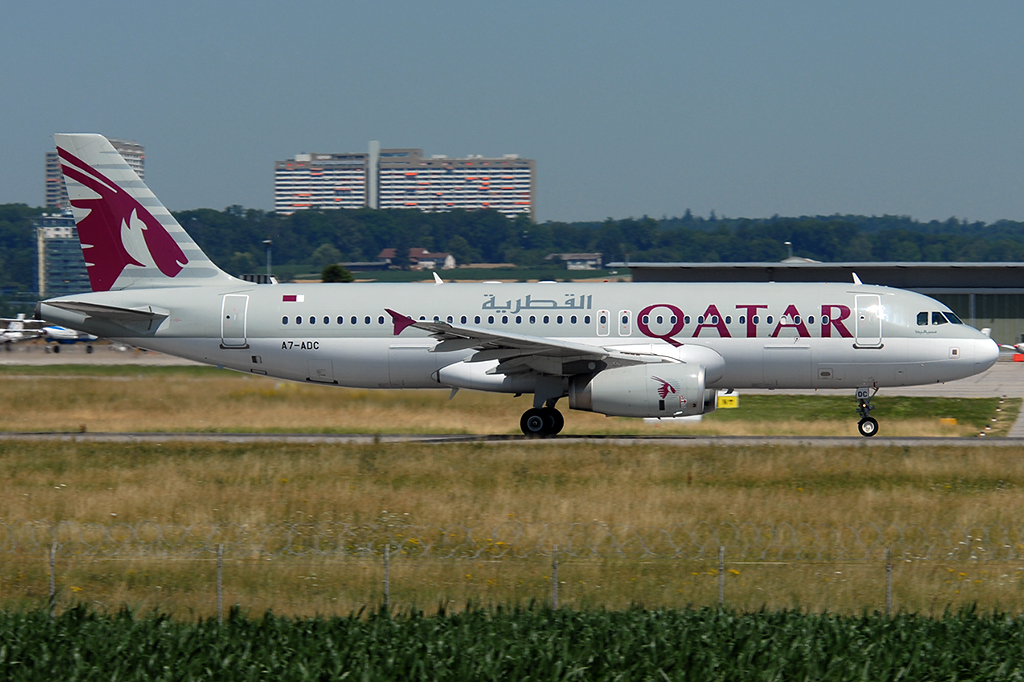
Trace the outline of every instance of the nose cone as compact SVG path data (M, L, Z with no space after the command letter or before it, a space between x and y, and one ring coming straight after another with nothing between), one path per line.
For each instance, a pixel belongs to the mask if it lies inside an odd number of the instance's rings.
M997 360L999 355L999 347L997 343L991 339L987 338L982 340L977 340L975 348L975 373L983 372L993 366Z

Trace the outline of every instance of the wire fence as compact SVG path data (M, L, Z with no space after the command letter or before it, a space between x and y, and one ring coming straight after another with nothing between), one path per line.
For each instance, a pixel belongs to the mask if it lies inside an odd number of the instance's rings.
M982 524L949 527L871 523L837 525L775 522L693 522L660 528L600 523L556 523L511 521L492 526L411 524L386 522L358 523L325 522L264 524L161 524L153 522L99 524L70 521L0 521L0 552L43 555L50 552L87 557L210 557L220 552L231 558L262 557L385 557L484 560L522 559L557 556L561 560L715 560L724 549L731 561L840 562L870 562L888 558L903 561L1024 561L1024 525Z

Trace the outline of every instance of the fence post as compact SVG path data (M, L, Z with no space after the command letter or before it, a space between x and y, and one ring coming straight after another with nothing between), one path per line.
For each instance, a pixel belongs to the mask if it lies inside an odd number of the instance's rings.
M887 617L891 614L892 604L892 571L891 548L886 547L886 603L885 612Z
M385 545L384 558L384 577L383 581L384 593L384 603L385 609L390 609L390 592L389 565L390 545L389 543Z
M556 545L553 552L552 573L552 609L559 609L558 598L558 548Z
M55 575L55 562L58 543L55 540L52 544L49 559L49 617L52 622L54 616L55 602L56 598Z
M223 544L218 544L217 553L217 576L216 580L217 598L218 623L223 623L223 600L222 579L223 557Z
M724 545L719 545L718 566L718 603L720 608L724 606L724 588L725 570L724 565L725 549Z

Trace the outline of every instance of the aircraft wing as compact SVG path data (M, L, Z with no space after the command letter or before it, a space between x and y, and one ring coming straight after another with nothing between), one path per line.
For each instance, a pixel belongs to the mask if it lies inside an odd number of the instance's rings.
M444 322L417 320L389 309L385 309L393 319L396 337L409 326L426 331L440 341L431 352L447 352L471 349L476 351L466 362L473 363L497 360L499 364L494 371L503 374L517 374L531 371L551 375L572 375L610 368L641 364L667 362L678 363L675 359L651 353L640 353L544 337L497 331L469 326L460 326Z

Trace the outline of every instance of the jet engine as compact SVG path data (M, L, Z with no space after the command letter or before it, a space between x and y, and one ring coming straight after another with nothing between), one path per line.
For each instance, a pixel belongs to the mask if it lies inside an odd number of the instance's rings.
M601 371L594 374L573 376L570 380L568 394L571 409L595 412L611 416L638 417L667 417L697 415L715 411L718 391L705 388L706 370L704 366L687 363L651 363Z

